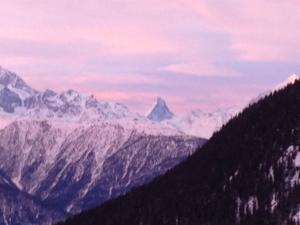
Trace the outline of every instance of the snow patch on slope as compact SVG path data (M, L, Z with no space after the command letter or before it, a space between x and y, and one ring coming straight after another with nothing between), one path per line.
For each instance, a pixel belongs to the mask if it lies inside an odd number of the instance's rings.
M264 92L260 94L255 98L251 100L249 104L253 104L257 102L265 97L275 91L277 91L284 88L289 85L293 84L298 80L300 79L300 76L296 74L292 74L284 81L277 85L273 88L270 90Z

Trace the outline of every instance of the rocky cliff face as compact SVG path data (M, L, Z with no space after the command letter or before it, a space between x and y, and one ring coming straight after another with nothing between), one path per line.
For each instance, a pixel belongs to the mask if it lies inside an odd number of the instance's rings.
M136 189L116 199L111 200L93 209L76 216L61 224L68 225L137 225L143 224L152 225L196 225L300 225L300 219L300 85L300 81L296 81L291 85L271 93L248 107L236 117L231 120L205 144L202 148L186 160L162 176L155 179L149 184Z
M3 201L3 224L46 224L51 223L52 219L64 218L68 215L93 207L111 198L117 197L135 187L148 182L153 178L165 172L186 158L205 142L203 138L192 137L171 126L159 123L155 123L143 116L130 112L126 106L119 103L99 101L92 96L85 96L71 89L58 93L52 90L38 91L32 88L14 73L0 67L0 126L4 129L0 130L0 172L12 185L15 196L0 192L0 205ZM163 107L167 107L163 100L159 99L156 114L169 117L174 114ZM22 200L24 205L18 204Z
M147 117L148 119L156 122L160 122L166 120L172 119L174 115L170 110L165 101L160 97L158 97L155 104L153 108Z
M14 122L0 131L0 170L20 192L32 196L45 206L54 209L62 215L78 212L93 207L106 200L124 193L135 187L148 182L154 177L165 172L194 152L196 148L204 143L203 139L173 134L167 135L146 133L132 128L127 128L118 123L99 122L93 125L63 126L48 121L32 121L24 120ZM26 217L34 214L34 208L31 214L23 215ZM11 204L18 202L11 198ZM52 218L50 213L48 218Z

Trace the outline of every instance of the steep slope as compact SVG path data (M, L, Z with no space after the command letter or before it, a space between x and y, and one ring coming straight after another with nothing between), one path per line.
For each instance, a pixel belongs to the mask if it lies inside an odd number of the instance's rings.
M0 67L0 107L4 112L9 113L13 113L15 112L15 108L23 106L22 105L22 101L26 98L34 94L35 94L35 90L31 89L24 81L15 74Z
M156 102L153 108L147 117L148 119L153 121L160 122L166 120L172 119L172 118L174 115L170 110L167 105L165 101L162 98L158 97Z
M52 224L60 219L67 217L63 214L46 206L42 203L36 199L29 195L25 193L20 191L9 179L2 174L0 174L0 224L6 225L11 224L32 224L36 225L41 224Z
M230 225L234 224L253 225L274 225L299 224L300 212L300 153L299 149L300 143L300 81L272 94L247 108L212 137L205 146L180 165L163 176L157 178L148 185L136 189L126 195L110 201L97 208L83 213L61 224L70 225L136 225L144 224L151 225L168 225L172 224L181 225Z
M131 112L127 107L119 103L98 101L94 96L85 96L76 91L71 89L58 93L52 90L38 91L33 89L16 74L0 67L0 127L4 128L0 132L0 170L5 178L14 187L12 196L4 190L0 189L0 209L4 218L0 223L12 225L19 224L48 224L67 215L76 213L95 206L111 198L116 197L128 191L132 188L151 181L155 176L162 174L183 160L206 141L201 138L191 137L171 127L152 122L147 118ZM18 202L23 201L24 205Z
M152 130L148 127L143 133L141 128L137 129L127 123L123 126L119 122L104 121L86 125L53 123L49 121L38 121L25 120L14 122L0 131L0 170L22 191L28 193L41 201L46 205L52 206L63 213L68 212L73 213L93 207L104 201L117 196L135 187L150 181L154 177L163 173L177 164L195 151L197 147L202 145L205 140L187 136L177 133L166 135L166 131Z
M300 79L300 76L296 74L292 74L285 80L278 84L270 90L268 90L260 94L255 98L250 101L250 105L257 102L261 99L262 99L270 94L275 91L277 91L284 88L289 85L293 84Z

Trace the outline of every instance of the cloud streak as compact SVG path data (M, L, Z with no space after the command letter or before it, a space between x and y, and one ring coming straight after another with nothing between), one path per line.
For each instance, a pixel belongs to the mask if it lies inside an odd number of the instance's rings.
M109 0L87 0L83 2L76 0L43 0L39 1L27 0L3 1L0 10L0 64L23 75L30 83L40 90L48 86L56 90L61 90L68 87L75 88L87 93L106 93L97 95L99 98L122 101L141 111L146 110L134 98L141 95L146 96L146 103L150 105L151 95L161 95L171 101L171 105L182 112L196 106L203 108L240 104L264 89L285 78L287 72L300 72L300 31L298 27L300 23L300 0L279 1L275 0L262 1L212 0ZM251 83L251 88L246 88Z

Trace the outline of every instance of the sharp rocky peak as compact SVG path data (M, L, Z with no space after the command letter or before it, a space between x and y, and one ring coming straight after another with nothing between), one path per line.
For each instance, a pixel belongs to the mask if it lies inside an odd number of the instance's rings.
M155 104L153 108L149 114L148 114L147 118L153 121L159 122L165 120L172 119L174 115L171 111L167 105L166 101L160 97L157 97L156 103Z
M36 92L33 88L32 88L20 77L15 73L3 68L3 67L0 66L0 85L1 85L5 87L9 87L17 89L27 93L28 94L32 94Z
M0 84L1 84L5 86L9 85L10 84L14 84L19 78L21 81L21 78L20 78L14 73L7 70L0 66Z
M56 92L50 89L46 89L43 93L44 96L55 96L58 94Z

